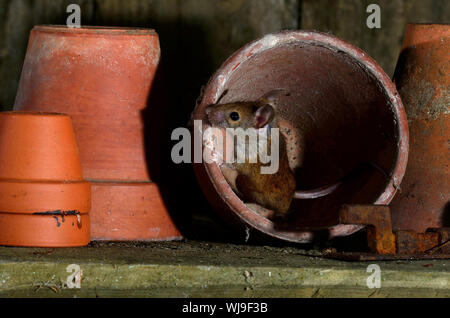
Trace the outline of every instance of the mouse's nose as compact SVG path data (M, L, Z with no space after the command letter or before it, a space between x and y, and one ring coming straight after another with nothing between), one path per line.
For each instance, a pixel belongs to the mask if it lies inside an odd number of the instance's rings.
M208 117L211 111L211 107L207 107L205 110L206 115L208 115Z

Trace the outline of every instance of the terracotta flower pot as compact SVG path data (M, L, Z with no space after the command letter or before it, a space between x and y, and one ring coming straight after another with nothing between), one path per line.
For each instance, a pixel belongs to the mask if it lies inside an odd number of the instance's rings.
M215 104L222 95L221 103L237 101L252 101L274 89L283 89L291 94L280 95L277 105L281 131L290 131L287 141L288 157L297 177L297 184L299 189L311 189L333 183L347 175L362 163L373 162L384 170L388 178L376 169L366 171L346 182L331 195L313 200L295 200L293 218L289 226L279 225L249 209L229 186L217 164L196 164L195 168L200 183L206 195L217 211L225 218L243 228L254 229L274 237L293 242L310 242L316 238L315 228L323 236L323 230L327 230L329 238L351 234L363 227L352 225L336 225L338 208L347 203L376 204L385 205L391 201L402 179L406 166L408 154L408 131L406 115L394 85L378 64L359 49L331 35L312 31L289 31L268 35L243 47L231 56L212 77L206 88L199 104L193 114L193 119L205 120L205 109L208 105Z
M61 26L36 26L31 32L26 56L14 109L68 113L72 118L79 147L82 166L86 178L94 184L92 191L93 203L92 212L92 239L125 240L129 239L156 240L180 238L181 234L172 222L162 222L171 219L162 199L153 205L152 215L148 214L146 220L132 215L143 215L149 208L145 202L158 194L158 187L153 183L158 180L156 176L160 168L158 145L161 141L158 116L146 117L149 107L154 116L162 105L149 104L150 92L160 58L159 38L154 30L144 29L97 27L86 27L78 29L71 29ZM130 188L144 198L132 206L124 201ZM127 224L135 224L136 228L121 232L123 218L128 218ZM123 217L111 217L107 214L110 210L121 211ZM160 227L159 235L142 225L151 224L150 228ZM109 185L112 191L100 190Z
M62 112L71 115L80 150L80 155L84 173L86 178L96 180L147 181L151 180L146 161L142 132L144 128L141 112L146 108L154 76L159 62L160 52L158 36L153 30L120 28L83 28L79 29L56 26L35 26L31 32L21 78L15 104L15 110L24 110Z
M61 247L68 246L82 246L88 244L90 240L90 222L88 213L90 209L90 184L83 180L82 171L76 142L70 118L66 115L58 114L8 112L0 114L0 245Z
M410 133L410 157L401 190L392 203L392 217L393 227L400 229L409 229L422 232L431 227L450 227L450 186L449 182L450 150L449 144L450 136L450 115L449 111L450 99L450 24L409 24L406 28L403 45L394 76L394 80L404 103L408 117Z
M146 240L180 240L180 235L175 224L166 209L158 185L154 183L96 183L92 184L93 192L97 194L92 200L92 204L96 206L97 213L91 216L91 223L103 226L97 226L95 234L96 240L109 240L113 238L120 241L129 240L137 241ZM114 198L113 204L101 198Z

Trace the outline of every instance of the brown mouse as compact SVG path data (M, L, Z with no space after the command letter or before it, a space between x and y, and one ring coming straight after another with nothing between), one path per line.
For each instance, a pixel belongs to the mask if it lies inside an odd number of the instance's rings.
M296 182L294 174L290 167L286 150L286 145L283 135L279 133L279 161L278 170L272 174L261 174L261 167L265 165L259 161L251 163L247 154L243 163L228 163L221 166L223 174L235 192L248 204L256 204L274 212L276 216L285 216L288 212L293 198L304 199L312 199L322 197L331 193L339 186L341 182L308 191L296 191ZM280 93L280 90L272 91L255 101L251 102L238 102L212 105L206 108L206 115L212 127L225 128L240 128L244 129L253 128L258 129L267 128L267 143L269 150L272 142L269 129L278 128L278 118L275 109L271 103L272 97ZM240 145L235 144L235 153L241 149ZM250 147L247 139L246 146Z

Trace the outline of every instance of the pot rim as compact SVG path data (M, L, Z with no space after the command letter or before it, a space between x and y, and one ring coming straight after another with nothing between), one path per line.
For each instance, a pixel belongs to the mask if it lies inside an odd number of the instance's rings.
M407 23L407 26L411 25L414 26L450 26L450 23L423 23L417 22L419 23L413 22L409 22L411 23Z
M444 38L448 38L448 33L450 26L450 24L439 24L417 23L408 23L405 28L403 36L403 41L401 51L410 46L416 46L422 43L429 43L435 41L440 41Z
M5 112L0 112L0 115L8 115L12 116L16 115L21 116L38 116L57 117L71 117L67 114L54 112L49 112L31 111L3 111Z
M242 63L259 53L278 46L296 43L310 45L316 45L344 53L350 57L371 75L371 76L383 90L384 95L391 105L397 121L398 151L395 166L391 177L384 191L373 204L386 205L391 202L403 178L406 168L408 158L409 136L406 113L399 95L394 84L381 67L365 52L349 43L342 40L331 34L310 30L299 30L291 31L287 30L282 32L269 34L250 43L241 48L228 58L210 79L193 114L193 118L200 119L204 117L199 109L208 105L215 104L223 92L226 82ZM276 230L271 221L250 210L245 204L234 192L226 181L217 163L202 163L216 192L225 203L241 221L255 229L273 237L289 241L305 243L313 241L314 233L310 230L286 231ZM349 235L363 228L363 225L348 225L340 224L329 228L329 238Z
M104 34L111 35L158 35L154 29L148 28L121 27L105 26L92 26L86 25L79 28L71 28L65 25L42 24L34 26L32 30L37 31L51 33L59 33L82 34L93 34L100 35Z

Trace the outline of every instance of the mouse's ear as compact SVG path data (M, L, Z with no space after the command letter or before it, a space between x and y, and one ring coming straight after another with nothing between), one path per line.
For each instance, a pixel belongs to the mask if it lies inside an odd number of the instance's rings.
M273 107L269 104L265 104L264 106L259 107L255 113L255 121L254 125L257 129L261 128L265 126L272 121L275 115L275 111Z
M269 91L259 98L259 100L265 103L271 104L271 105L275 104L278 99L281 95L285 95L288 96L289 94L286 90L282 89L274 89L270 91Z

